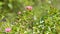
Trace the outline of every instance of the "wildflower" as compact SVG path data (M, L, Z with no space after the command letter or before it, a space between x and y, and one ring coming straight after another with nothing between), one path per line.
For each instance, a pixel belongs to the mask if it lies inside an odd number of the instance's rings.
M26 6L27 11L28 10L32 10L32 6Z
M5 30L6 32L10 32L11 30L11 28L6 28Z

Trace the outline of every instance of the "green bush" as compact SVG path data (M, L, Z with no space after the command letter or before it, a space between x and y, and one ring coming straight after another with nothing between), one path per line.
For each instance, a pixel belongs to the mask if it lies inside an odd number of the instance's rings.
M57 0L52 0L54 1L50 0L0 0L0 34L60 34L60 11L58 7L56 7L57 5L56 6ZM25 7L30 6L27 8ZM31 9L31 7L32 7L32 8Z

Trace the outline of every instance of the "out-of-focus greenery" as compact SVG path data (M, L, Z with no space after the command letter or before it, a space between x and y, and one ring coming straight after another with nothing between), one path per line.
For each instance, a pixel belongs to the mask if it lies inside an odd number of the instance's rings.
M60 34L60 10L59 5L60 7L59 2L59 0L0 0L0 34L56 34ZM27 6L32 6L33 9L30 11L26 10L25 7ZM11 32L6 32L8 33L5 32L5 28L6 28L9 27L11 28ZM21 12L21 14L19 15L16 13Z

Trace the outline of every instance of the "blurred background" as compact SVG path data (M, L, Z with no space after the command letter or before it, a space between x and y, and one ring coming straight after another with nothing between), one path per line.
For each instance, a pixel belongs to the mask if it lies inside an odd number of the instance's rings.
M60 0L0 0L0 34L60 34ZM26 6L31 6L32 8L32 10L30 11L25 9ZM11 31L9 32L5 32L5 28L9 28L7 27L11 28Z

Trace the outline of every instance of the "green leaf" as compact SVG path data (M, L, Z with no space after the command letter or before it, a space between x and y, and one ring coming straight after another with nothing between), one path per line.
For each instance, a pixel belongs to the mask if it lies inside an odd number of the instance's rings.
M0 6L4 5L3 4L3 2L0 2Z
M9 2L8 7L11 9L13 9L12 3L11 5Z

